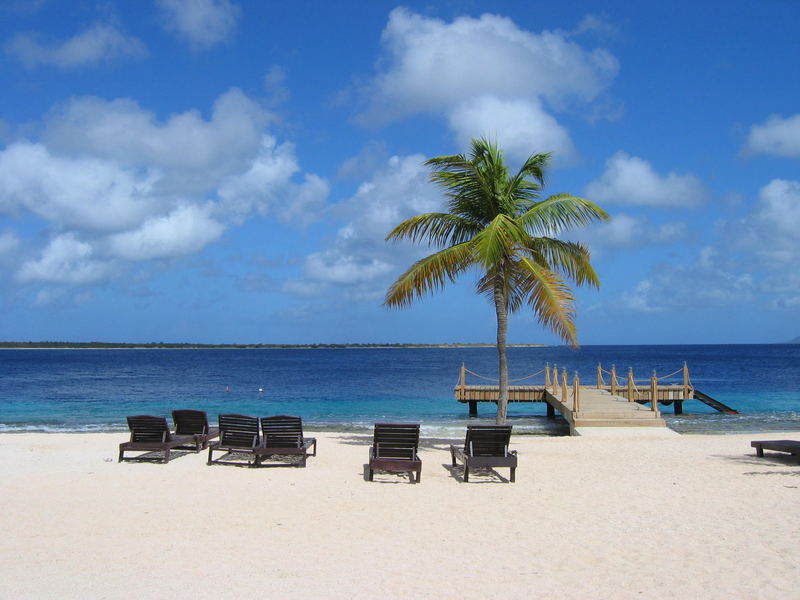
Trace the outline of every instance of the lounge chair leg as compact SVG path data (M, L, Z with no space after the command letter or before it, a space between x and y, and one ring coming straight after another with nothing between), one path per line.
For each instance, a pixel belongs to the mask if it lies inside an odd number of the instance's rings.
M421 479L421 466L420 468L417 472L416 479L416 483L419 483Z
M467 462L465 462L464 467L464 482L468 482L469 480L469 467Z
M455 454L455 452L451 450L451 455L452 465L454 468L457 464Z
M168 447L164 452L164 456L162 462L163 464L167 464L169 462L170 456L170 450Z
M209 447L209 451L208 456L207 465L211 465L212 463L212 458L213 448L211 447Z
M368 481L373 481L373 478L374 472L372 468L368 469Z
M119 452L118 463L119 463L123 462L124 458L124 450L122 449L121 448Z
M510 481L511 483L515 482L515 467L511 467L510 470Z

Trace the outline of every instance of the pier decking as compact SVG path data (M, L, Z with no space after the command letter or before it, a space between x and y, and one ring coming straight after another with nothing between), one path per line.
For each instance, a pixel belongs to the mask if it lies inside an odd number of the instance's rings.
M509 403L524 402L543 402L547 404L547 417L554 418L557 410L569 424L571 433L575 434L577 428L594 427L666 427L658 405L672 405L675 415L682 414L684 401L698 400L720 412L736 414L735 410L697 390L690 383L687 365L683 367L684 384L661 384L654 373L646 387L639 389L630 370L625 387L618 385L615 370L608 372L611 376L611 385L605 385L602 367L598 365L596 386L581 385L576 373L570 385L565 369L561 371L560 381L557 367L551 372L548 364L540 373L545 373L545 385L509 385ZM456 400L462 403L469 403L469 416L477 416L477 404L483 402L498 402L499 385L466 385L467 368L462 364L459 382L454 390Z

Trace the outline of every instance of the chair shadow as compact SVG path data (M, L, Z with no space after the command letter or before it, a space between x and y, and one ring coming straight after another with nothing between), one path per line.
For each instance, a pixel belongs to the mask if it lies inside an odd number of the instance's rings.
M800 466L795 456L786 454L776 453L772 453L765 451L764 457L759 457L754 454L747 454L738 456L724 455L712 455L716 458L743 465L758 467L795 467L791 470L786 470L750 471L742 474L750 476L761 475L785 475L793 477L800 477Z
M510 479L504 477L499 473L490 467L471 468L470 473L470 480L467 482L464 481L464 466L461 464L454 466L448 463L441 464L449 473L451 477L460 483L471 484L510 483ZM488 479L475 479L476 476L484 478L488 477Z
M196 452L188 450L171 450L169 460L165 463L163 461L163 451L149 451L134 457L126 457L123 462L128 463L159 464L168 464L187 455L196 454Z
M207 466L226 466L242 468L254 468L250 463L250 459L252 459L252 454L231 452L227 452L214 459L211 463L207 463Z
M413 473L385 471L376 469L373 474L388 477L394 477L394 480L387 480L374 478L373 481L369 481L369 464L365 463L363 466L363 480L366 482L371 483L392 484L390 485L408 483L414 484L416 482L411 479Z

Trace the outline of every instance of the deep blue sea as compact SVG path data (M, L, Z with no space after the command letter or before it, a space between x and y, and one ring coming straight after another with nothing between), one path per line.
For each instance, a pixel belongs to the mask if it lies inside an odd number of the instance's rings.
M220 413L234 412L254 415L299 414L311 428L362 430L379 421L419 421L429 431L462 428L469 420L466 406L455 401L453 392L462 362L472 371L490 377L497 377L497 361L495 348L246 349L0 350L0 432L31 431L124 431L126 415L145 414L169 416L171 409L184 408L205 409L213 422ZM579 372L583 383L594 383L597 363L608 369L615 363L621 382L631 366L637 379L645 380L655 368L660 377L689 364L692 383L700 390L738 410L740 415L722 415L698 401L685 402L683 416L672 416L671 407L661 408L671 428L684 433L713 433L800 430L800 345L771 345L607 346L516 348L509 349L510 379L523 377L542 369L546 363ZM509 417L516 430L545 435L567 434L568 429L563 419L546 420L544 404L509 404ZM494 404L480 404L478 422L493 420ZM523 384L543 383L543 374ZM472 376L467 383L488 383ZM681 383L680 373L673 382Z

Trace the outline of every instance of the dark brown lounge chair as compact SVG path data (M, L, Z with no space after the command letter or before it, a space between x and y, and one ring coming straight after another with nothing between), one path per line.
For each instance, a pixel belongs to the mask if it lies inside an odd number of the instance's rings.
M130 451L151 452L160 450L163 454L160 462L169 463L170 450L193 443L193 438L189 436L179 436L171 433L165 418L145 415L126 417L131 434L130 441L121 443L119 447L119 462L126 460L155 460L150 458L145 458L141 456L125 458L124 453Z
M207 415L205 411L195 410L173 410L172 414L175 425L175 435L181 435L192 436L194 441L193 446L196 453L208 447L209 441L219 436L219 428L209 426Z
M420 482L422 463L417 454L419 442L419 424L393 424L381 423L374 426L374 433L373 444L370 449L368 471L368 480L373 481L374 470L381 470L393 472L408 472L412 484ZM416 480L413 474L416 473Z
M800 463L800 441L788 440L768 440L766 441L752 441L750 446L756 449L756 455L760 457L764 457L764 449L779 452L785 452L797 457Z
M510 482L515 482L515 472L517 465L517 456L516 451L509 451L508 447L510 440L512 426L484 425L467 426L466 438L463 449L450 445L452 465L456 466L456 458L460 459L464 464L464 481L468 483L470 469L484 467L510 467Z
M208 444L209 451L207 464L241 464L231 461L213 460L213 451L253 455L253 461L249 466L255 466L256 453L261 444L260 439L258 418L239 414L224 414L219 416L220 439Z
M281 415L261 418L261 425L263 436L262 444L256 451L255 465L261 465L263 459L267 457L295 455L299 455L301 459L296 465L305 468L307 456L316 456L316 438L303 436L301 417ZM308 451L313 446L313 452Z

